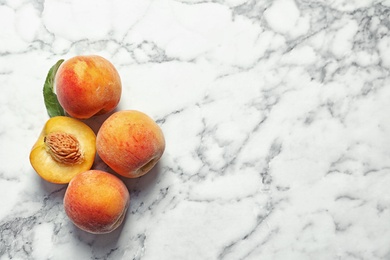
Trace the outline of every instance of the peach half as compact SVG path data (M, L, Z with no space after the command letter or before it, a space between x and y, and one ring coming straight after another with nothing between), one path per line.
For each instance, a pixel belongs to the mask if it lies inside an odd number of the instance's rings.
M32 166L40 177L52 183L64 184L68 183L78 173L88 170L92 167L96 153L96 136L92 129L83 122L73 118L62 116L57 116L49 119L44 126L38 139L32 148L29 158Z
M99 115L107 113L115 109L120 101L122 88L121 80L117 70L111 62L101 56L95 55L79 55L71 58L63 62L57 70L54 81L57 97L60 104L69 115L75 118L82 119L86 119L95 115Z
M160 127L154 120L144 113L134 110L123 110L114 113L103 122L97 134L96 144L97 152L100 157L112 170L121 175L128 178L137 178L147 173L152 169L162 156L165 149L165 141L163 133Z
M98 170L89 170L75 176L70 182L64 196L64 205L65 211L70 220L79 228L87 232L97 234L109 233L116 229L123 221L130 202L130 196L127 188L123 182L117 177L109 173Z

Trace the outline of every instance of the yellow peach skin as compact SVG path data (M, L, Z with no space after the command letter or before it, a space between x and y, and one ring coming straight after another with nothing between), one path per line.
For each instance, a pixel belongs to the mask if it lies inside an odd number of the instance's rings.
M38 174L45 180L53 183L64 184L68 183L78 173L88 170L92 167L96 153L96 135L90 127L84 123L76 119L63 116L57 116L49 119L44 126L38 139L31 150L29 159L32 166Z
M86 119L96 115L108 113L116 108L120 100L122 88L120 77L114 65L105 58L95 55L87 55L83 56L79 55L71 58L63 62L60 66L56 74L54 83L57 96L59 103L70 116L80 119Z
M161 129L156 122L144 113L134 110L122 110L114 113L103 123L98 132L96 142L97 152L101 159L112 169L117 173L128 178L134 178L142 176L151 170L160 159L165 149L165 141L163 133Z
M121 225L123 221L130 202L130 196L127 188L121 180L112 174L98 170L89 170L75 176L70 182L64 196L64 208L67 215L72 222L79 228L87 232L95 234L102 234L111 232Z

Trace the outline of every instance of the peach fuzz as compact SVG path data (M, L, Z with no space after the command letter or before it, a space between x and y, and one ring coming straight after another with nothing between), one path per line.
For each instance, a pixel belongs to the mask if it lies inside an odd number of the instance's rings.
M96 142L97 152L100 157L112 170L121 175L128 178L136 178L145 174L151 170L160 159L165 149L165 141L163 133L160 127L154 120L144 113L134 110L123 110L114 113L103 122L98 132Z
M57 97L60 104L69 115L75 118L82 119L86 119L96 115L104 114L114 110L117 106L121 98L122 86L120 77L116 69L112 63L103 57L96 55L79 55L71 58L63 62L58 69L54 81Z
M44 126L38 139L32 148L29 158L32 166L40 177L50 182L60 184L67 184L77 174L88 170L92 167L96 153L96 136L92 129L83 122L73 118L62 116L57 116L49 119Z
M111 232L120 226L123 221L130 203L130 196L127 188L122 180L112 174L98 170L90 170L79 174L74 177L69 184L64 197L64 208L67 215L74 225L87 232L95 234L102 234Z

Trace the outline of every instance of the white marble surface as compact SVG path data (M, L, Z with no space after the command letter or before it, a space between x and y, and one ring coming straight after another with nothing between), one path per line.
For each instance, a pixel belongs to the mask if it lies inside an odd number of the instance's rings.
M0 236L0 259L135 259L139 260L182 259L256 260L261 259L365 259L374 260L390 258L390 1L360 0L267 0L263 1L249 0L82 0L0 0ZM152 116L161 126L166 136L167 148L163 158L153 171L138 180L125 180L131 195L131 205L124 224L110 235L91 235L74 227L64 213L62 201L66 186L47 183L37 176L27 160L30 150L48 117L43 103L42 88L48 69L58 60L82 54L99 54L113 62L122 77L123 94L119 109L138 109ZM99 160L93 168L107 169Z

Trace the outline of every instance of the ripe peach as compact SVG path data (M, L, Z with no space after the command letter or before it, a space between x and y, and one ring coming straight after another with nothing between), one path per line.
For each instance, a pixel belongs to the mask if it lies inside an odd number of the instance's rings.
M96 115L108 113L116 108L120 100L122 88L120 77L116 69L111 62L104 58L96 55L89 55L83 56L79 55L69 59L63 62L58 69L55 78L55 88L59 103L70 116L80 119L86 119Z
M140 177L152 169L161 157L165 149L165 141L163 133L161 129L156 122L147 115L141 112L134 110L122 110L115 113L105 120L98 131L96 145L98 154L103 161L112 169L117 173L125 177L132 178Z
M54 183L63 184L67 183L78 173L88 170L92 167L96 153L96 136L92 129L84 123L76 119L63 116L57 116L49 119L46 123L38 139L31 150L29 159L32 166L38 174L47 181Z
M116 229L123 221L130 202L130 196L127 188L123 182L117 177L109 173L98 170L89 170L75 176L70 182L64 196L64 208L67 215L72 222L79 228L90 233L99 234L108 233Z

